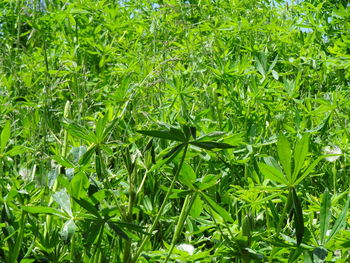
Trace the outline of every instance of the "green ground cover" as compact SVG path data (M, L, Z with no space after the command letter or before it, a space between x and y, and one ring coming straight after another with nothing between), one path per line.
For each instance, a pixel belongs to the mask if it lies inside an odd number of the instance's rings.
M218 0L162 1L138 0L122 1L0 0L0 262L259 262L348 262L350 256L349 179L350 122L350 7L347 1L310 0L306 1Z

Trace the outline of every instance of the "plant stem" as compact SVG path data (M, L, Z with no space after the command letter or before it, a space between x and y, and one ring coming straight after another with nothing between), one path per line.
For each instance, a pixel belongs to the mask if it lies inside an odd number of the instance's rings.
M161 206L153 223L148 231L150 235L146 235L142 241L136 253L133 258L132 257L131 263L135 263L136 261L139 257L142 252L144 247L148 241L149 240L152 233L155 229L166 205L173 188L180 172L187 152L188 146L187 142L185 145L183 154L177 170L175 175L168 190Z
M129 180L129 199L128 210L126 216L127 221L128 223L132 223L132 212L134 204L135 198L134 189L134 185L133 174L136 174L136 166L132 172L128 174ZM131 257L131 240L127 240L124 245L124 249L123 262L126 263L130 261Z
M191 200L189 197L191 195L187 195L184 202L177 224L175 228L175 230L172 241L171 246L168 252L168 254L164 262L167 263L171 255L177 241L180 235L184 225L184 223L192 206L197 195L197 193L195 193L191 196Z

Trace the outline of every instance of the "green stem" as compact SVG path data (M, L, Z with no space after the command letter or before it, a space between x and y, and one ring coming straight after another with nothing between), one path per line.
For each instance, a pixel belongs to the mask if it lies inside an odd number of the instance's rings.
M67 129L64 129L64 136L63 143L61 151L61 155L64 157L68 156L67 155L68 141L68 133ZM67 101L64 108L64 115L63 113L64 118L68 118L70 113L71 105L70 101ZM47 215L46 218L46 225L47 223L46 231L50 231L52 224L52 215ZM52 193L55 193L58 188L58 181L56 178L52 186ZM52 202L53 204L53 199L52 195L51 195L48 206L51 206Z
M134 170L134 171L128 174L129 180L129 199L128 210L126 215L127 221L128 223L132 223L132 212L134 204L135 199L134 188L134 181L133 174L136 174L136 166ZM131 240L127 240L124 245L124 249L123 262L125 263L130 262L131 256Z
M105 176L107 174L106 169L106 167L104 163L101 151L99 147L100 146L96 146L95 155L95 165L96 173L100 181L101 180L103 182L105 189L107 189L112 190L113 188L110 182ZM123 209L121 209L121 208L118 201L116 197L117 196L113 194L112 197L117 207L120 212L123 219L123 220L127 222L127 216Z
M175 230L172 241L170 249L169 249L167 257L164 262L167 263L171 255L177 241L182 231L184 224L184 223L193 204L197 196L197 193L196 193L191 196L191 198L190 200L189 195L186 196L177 224L175 228Z
M132 258L131 263L135 263L139 257L142 252L144 247L150 238L150 237L152 233L155 229L166 205L173 188L180 172L187 152L188 146L188 144L185 144L185 146L183 154L177 170L175 175L168 190L161 206L153 223L148 231L149 234L150 232L150 235L146 235L140 245L134 257Z

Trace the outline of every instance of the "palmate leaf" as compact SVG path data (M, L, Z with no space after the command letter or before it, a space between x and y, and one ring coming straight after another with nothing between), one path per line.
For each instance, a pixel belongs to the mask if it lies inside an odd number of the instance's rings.
M59 192L57 192L53 194L53 198L67 214L71 217L73 217L73 215L71 207L70 197L67 193L66 191L62 190Z
M293 185L296 185L300 183L305 177L311 173L316 166L322 159L326 157L327 156L321 156L315 160L311 165L309 165L307 169L298 177L297 178L293 183Z
M71 122L69 123L68 123L67 127L66 127L69 132L74 136L86 141L91 142L89 143L97 142L97 139L94 133L90 131L83 126L72 122Z
M186 162L184 162L181 168L180 175L179 173L179 178L180 182L189 187L193 187L193 183L195 183L196 179L196 174L193 170L191 166Z
M76 198L80 198L86 196L87 193L86 192L89 187L90 184L88 179L84 172L77 172L79 173L75 174L71 181L69 185L70 195Z
M112 222L115 224L121 227L129 229L145 235L151 235L151 233L149 233L145 231L144 232L145 227L138 225L130 223L120 222Z
M309 137L308 135L304 135L296 144L296 146L294 150L294 165L293 176L292 174L293 181L295 181L304 163L306 157L308 153L309 141Z
M203 202L199 196L197 195L195 200L194 201L194 202L189 212L192 217L195 218L199 217L203 210Z
M103 136L102 140L103 142L106 141L107 137L114 128L115 126L119 120L120 119L116 118L114 120L110 122L106 128L105 128L103 132Z
M276 168L271 166L264 163L258 163L259 169L261 172L266 178L279 183L286 185L290 184L289 183L282 172Z
M84 153L82 157L79 161L79 165L84 166L88 164L89 163L92 156L94 154L96 150L96 145L94 144L92 144L88 150Z
M46 214L55 215L63 218L67 218L66 214L65 214L58 210L54 208L42 206L24 206L20 207L25 211L32 214Z
M195 139L196 139L196 128L194 127L192 127L185 125L181 128L183 128L183 130L185 137L189 140L191 136Z
M15 145L15 146L11 148L11 149L4 153L4 155L12 157L16 155L18 155L26 152L31 149L21 145Z
M182 144L180 144L172 148L169 152L164 155L162 159L163 159L163 160L168 158L171 157L170 160L171 160L177 156L177 155L182 149L185 145L183 142Z
M129 236L120 228L113 222L108 222L109 227L118 235L126 240L130 240Z
M57 163L66 168L74 168L74 164L69 160L66 158L62 156L57 155L50 157L57 162Z
M189 143L191 144L201 148L208 150L217 149L227 149L235 147L231 145L226 143L221 143L209 141L202 141L200 142L194 141Z
M145 135L154 137L159 138L165 139L178 141L183 142L188 141L182 131L179 130L174 128L170 128L170 130L138 130L137 132Z
M292 156L291 147L289 142L286 137L286 136L281 133L279 136L277 144L277 148L279 160L283 167L284 171L286 174L289 181L291 181L291 162Z
M222 207L215 202L208 196L202 192L200 192L200 194L204 200L209 206L210 207L217 213L225 220L232 223L234 222L232 218L228 212Z
M76 202L82 207L89 212L94 215L98 218L100 219L102 218L99 212L91 202L86 198L82 198L78 199L74 197L72 197L74 200Z

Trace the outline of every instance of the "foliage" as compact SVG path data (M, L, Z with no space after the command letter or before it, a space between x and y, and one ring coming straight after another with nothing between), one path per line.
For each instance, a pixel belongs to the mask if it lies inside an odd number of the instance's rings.
M82 1L0 0L0 185L0 261L7 262L266 262L345 262L349 256L349 186L347 155L349 150L350 22L348 1L307 0L303 1L168 0ZM326 153L322 149L337 149L336 154Z

